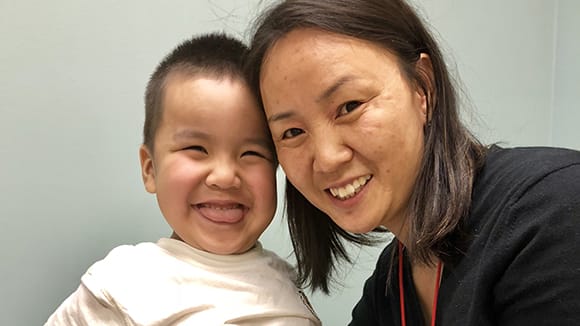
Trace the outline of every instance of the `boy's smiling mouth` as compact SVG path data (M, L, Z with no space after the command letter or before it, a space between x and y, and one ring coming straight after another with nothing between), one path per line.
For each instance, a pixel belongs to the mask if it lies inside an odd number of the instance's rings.
M225 203L206 202L193 205L194 208L199 211L202 216L213 222L218 223L234 224L242 220L244 217L248 209L247 207L239 203Z

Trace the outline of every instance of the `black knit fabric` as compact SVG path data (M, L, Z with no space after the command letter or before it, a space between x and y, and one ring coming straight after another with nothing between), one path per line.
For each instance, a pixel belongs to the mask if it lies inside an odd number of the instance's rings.
M465 254L455 259L456 263L445 265L437 306L437 325L580 325L580 151L551 148L519 148L505 149L495 146L489 153L484 167L479 174L474 185L470 215L466 218L464 226L470 237ZM391 284L386 283L392 252L397 247L395 239L381 254L373 274L365 283L362 297L352 312L351 326L400 325L399 298L396 266L392 266ZM404 283L407 326L426 326L413 285L408 261L405 260Z

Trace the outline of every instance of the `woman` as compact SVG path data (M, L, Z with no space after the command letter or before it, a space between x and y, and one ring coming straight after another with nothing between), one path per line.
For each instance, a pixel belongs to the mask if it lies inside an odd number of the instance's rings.
M544 148L503 149L496 146L486 147L476 140L460 121L455 91L438 46L414 10L403 0L289 0L281 3L263 14L256 27L248 63L253 85L260 94L280 162L287 177L287 208L290 230L302 283L327 292L333 269L341 258L349 259L341 240L363 243L372 241L363 234L379 229L388 229L397 237L380 255L374 273L366 282L362 297L353 310L352 325L576 325L580 319L580 255L575 254L580 241L580 152L568 150Z

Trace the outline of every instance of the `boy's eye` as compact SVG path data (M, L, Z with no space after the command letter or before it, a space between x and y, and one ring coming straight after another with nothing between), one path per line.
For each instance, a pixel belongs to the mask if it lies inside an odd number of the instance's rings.
M242 156L248 156L248 155L252 156L256 156L264 158L265 156L262 154L258 152L254 151L247 151L243 153Z
M353 111L359 107L362 103L363 102L357 101L350 101L345 103L340 106L338 112L338 116L346 115L347 114Z
M202 152L207 154L207 150L203 147L198 145L193 145L195 146L190 146L185 148L185 150L190 150Z
M282 139L287 139L295 137L305 132L301 129L297 128L291 128L283 132Z
M243 152L241 156L243 157L247 157L249 159L256 158L265 160L271 162L273 161L273 156L272 154L268 154L264 152L254 151L245 151L247 152Z

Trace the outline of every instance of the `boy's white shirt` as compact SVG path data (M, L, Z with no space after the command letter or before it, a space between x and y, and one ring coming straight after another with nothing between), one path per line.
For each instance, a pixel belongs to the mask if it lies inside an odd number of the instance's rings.
M104 259L93 264L82 277L80 287L63 302L44 325L240 325L321 325L306 298L294 283L294 273L289 265L272 252L263 249L259 242L252 250L240 255L216 255L195 249L180 241L164 238L155 243L142 243L134 246L126 245L115 248Z

